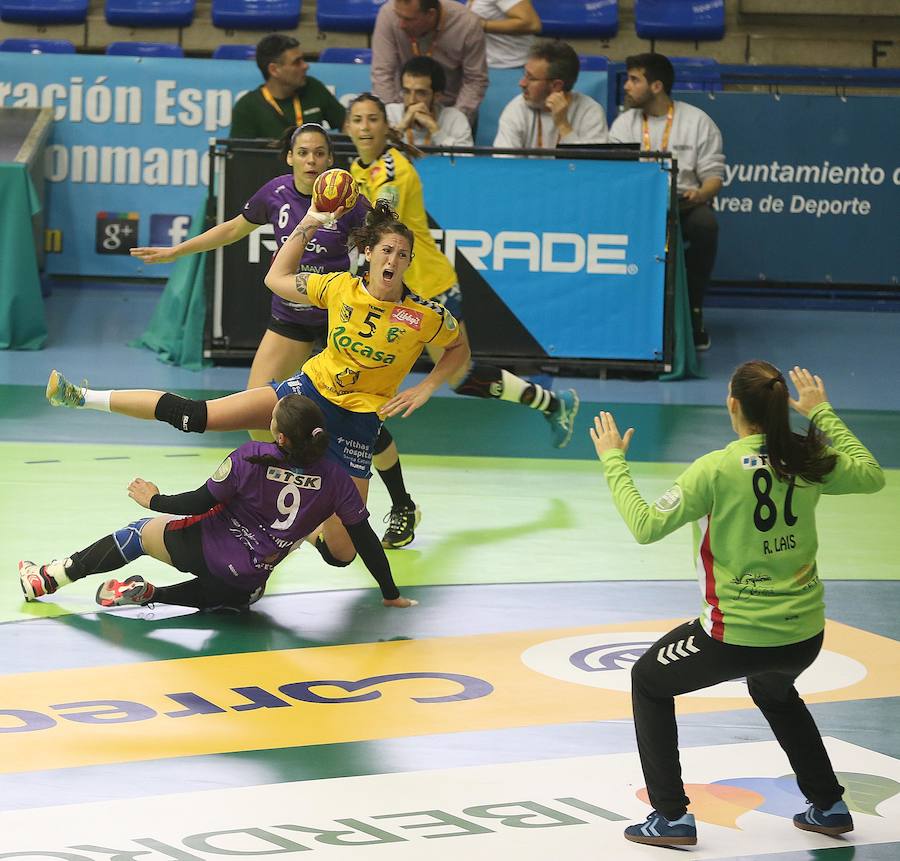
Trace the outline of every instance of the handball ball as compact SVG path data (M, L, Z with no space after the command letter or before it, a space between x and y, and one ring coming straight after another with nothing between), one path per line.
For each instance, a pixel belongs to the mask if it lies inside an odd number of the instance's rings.
M313 188L312 200L316 209L321 212L333 212L343 206L350 208L356 203L359 195L358 186L350 173L344 169L334 168L322 173L315 181Z

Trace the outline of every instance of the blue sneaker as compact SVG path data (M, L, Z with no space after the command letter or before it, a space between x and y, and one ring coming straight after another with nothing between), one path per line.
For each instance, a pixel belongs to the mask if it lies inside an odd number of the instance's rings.
M793 822L798 829L834 836L852 831L854 827L852 817L845 802L841 800L827 810L823 810L811 805L805 812L794 815Z
M628 826L623 833L628 841L644 844L666 846L697 845L697 835L694 815L687 813L676 820L670 821L655 810L650 813L645 823Z
M72 384L60 373L54 369L49 377L46 389L46 397L52 406L63 406L73 408L79 408L84 406L84 387Z
M573 388L556 394L557 406L555 410L544 415L551 427L552 443L555 448L562 449L568 444L573 434L575 419L577 415L580 403L577 393Z

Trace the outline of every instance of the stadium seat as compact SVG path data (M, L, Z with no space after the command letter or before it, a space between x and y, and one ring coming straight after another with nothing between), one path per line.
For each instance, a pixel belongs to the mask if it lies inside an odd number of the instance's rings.
M609 61L608 57L599 55L579 55L579 65L581 71L607 71L609 66Z
M195 0L105 0L105 15L107 23L116 26L139 27L188 27L192 23L195 9Z
M723 91L719 64L714 58L704 57L670 57L675 73L674 90L684 91L689 90L712 91Z
M8 38L0 42L0 51L32 53L39 54L45 53L66 54L72 54L76 52L75 46L71 41L63 39Z
M573 37L588 38L608 38L614 36L618 29L618 0L533 0L533 5L540 17L543 25L541 35L546 37L569 38Z
M228 30L243 29L266 31L291 30L296 28L300 19L301 0L212 0L212 20L215 27Z
M44 25L55 24L81 24L85 22L89 0L0 0L0 20L10 23L20 23Z
M725 30L724 0L656 0L635 0L635 15L636 33L640 39L665 39L699 41L718 40L723 38Z
M184 57L184 52L180 45L164 43L144 42L128 42L121 41L110 43L106 49L106 55L150 57Z
M318 1L316 14L319 31L364 32L369 33L373 31L377 13L386 0L328 0L324 2Z
M332 63L372 64L372 50L369 48L359 48L327 47L320 52L319 58L318 62Z
M224 44L216 47L212 54L212 59L245 60L255 60L256 54L256 46L243 44Z

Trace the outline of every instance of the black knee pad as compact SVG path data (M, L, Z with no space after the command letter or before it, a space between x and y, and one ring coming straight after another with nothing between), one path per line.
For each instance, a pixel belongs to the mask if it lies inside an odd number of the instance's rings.
M463 395L482 398L494 398L498 396L502 383L502 373L501 369L481 364L473 364L468 375L455 389L458 394Z
M183 398L177 395L165 392L160 398L155 409L155 418L160 421L168 423L177 429L186 433L204 433L207 427L207 402Z
M320 535L316 540L315 546L326 563L331 566L338 567L345 567L351 564L356 555L352 559L345 561L340 560L333 556L327 544Z
M393 437L384 425L382 425L373 447L373 455L377 456L386 450L393 441Z

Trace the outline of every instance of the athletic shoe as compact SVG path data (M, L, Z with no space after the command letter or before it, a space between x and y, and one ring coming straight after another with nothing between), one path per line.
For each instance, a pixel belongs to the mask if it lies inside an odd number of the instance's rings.
M83 407L85 402L84 395L84 386L77 386L71 383L60 373L55 369L51 372L46 389L46 397L52 406L64 406L72 408Z
M811 805L805 812L794 815L793 822L798 829L834 836L849 832L854 829L853 821L845 802L841 800L827 810L823 810Z
M26 601L33 601L41 597L55 593L59 587L56 581L47 571L47 565L38 565L30 561L25 560L18 563L20 584L25 597Z
M655 810L650 813L644 823L629 826L624 830L624 835L627 840L638 843L663 846L696 845L697 841L697 835L694 815L685 813L680 819L670 821Z
M552 412L544 413L544 416L551 426L552 443L555 448L561 449L568 445L573 433L575 420L579 409L580 401L577 393L573 388L556 394L557 406Z
M695 350L699 352L704 352L710 349L711 345L711 339L708 333L705 329L702 329L698 332L694 333L693 337Z
M421 512L414 502L407 506L393 506L389 514L385 516L384 522L388 523L388 527L381 540L382 546L386 548L399 548L407 545L413 541L415 536L415 529L421 519Z
M98 589L96 595L96 602L103 607L121 606L142 606L151 602L155 592L155 587L141 576L133 575L122 581L111 579L102 584Z

